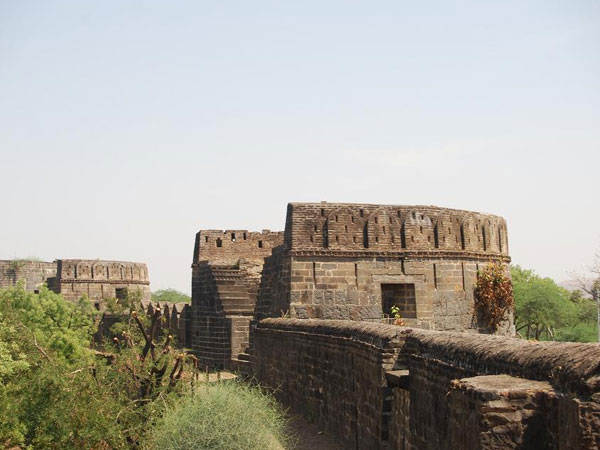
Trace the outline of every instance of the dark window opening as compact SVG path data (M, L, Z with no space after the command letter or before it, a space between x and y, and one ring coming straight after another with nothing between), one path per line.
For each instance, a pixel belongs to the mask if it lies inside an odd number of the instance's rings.
M364 248L368 248L368 229L366 223L365 226L363 228L363 244Z
M437 224L434 228L434 246L435 248L439 248L439 237L438 226Z
M314 243L314 238L312 234L310 237L310 242L313 243Z
M375 240L378 245L379 242L379 238L377 237L376 236Z
M100 304L99 302L95 302L94 305L94 306L96 310L100 310Z
M374 222L377 223L378 223L378 219L377 215L374 219Z
M415 284L406 283L408 284L381 284L382 304L383 313L391 317L393 316L391 312L392 307L395 306L398 308L400 313L403 318L417 318Z
M348 227L349 226L345 225L345 230L346 234L348 231Z
M357 241L356 236L352 236L354 237L351 239L353 239L353 243L356 243Z
M321 210L321 216L325 216L325 211L322 207Z
M406 248L406 239L405 226L406 225L402 224L401 229L401 246L402 248Z
M335 237L336 243L339 243L339 237L337 234Z
M338 222L338 217L336 214L335 219L335 221Z
M231 233L231 239L234 243L236 240L236 238L235 233Z
M263 248L263 242L264 241L260 240L258 242L258 248Z
M461 225L460 230L460 236L461 244L463 251L466 247L465 236L464 230L464 226Z
M124 301L127 300L128 295L128 291L127 288L116 288L115 291L115 295L116 299L120 301Z
M485 251L487 251L486 231L485 227L482 227L482 231L483 249Z
M382 228L383 234L387 233L386 232L386 228L384 225Z
M413 219L416 219L416 214L414 211L412 214Z
M364 217L364 210L362 209L360 209L359 214L360 212L360 217Z
M208 242L208 238L209 240L208 236L205 236L205 242Z
M37 289L36 288L33 292L35 293L33 294L39 294L40 291Z
M245 231L243 234L243 240L246 240L247 238L247 234Z
M354 223L355 219L354 220L354 216L351 216L351 222Z
M498 231L498 243L499 251L501 252L503 251L502 244L502 231L500 228Z
M222 247L222 242L221 238L217 238L216 243L216 247Z
M318 229L317 225L314 225L314 231L317 232L318 230Z

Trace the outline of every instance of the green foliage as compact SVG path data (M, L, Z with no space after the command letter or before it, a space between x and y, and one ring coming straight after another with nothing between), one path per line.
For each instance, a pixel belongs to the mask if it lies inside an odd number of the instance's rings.
M476 285L474 294L475 298L475 307L480 321L492 331L496 330L501 322L505 320L507 315L513 307L514 303L513 289L510 279L507 275L506 265L499 263L493 263L488 265L478 273L478 280Z
M570 292L559 286L551 278L543 278L537 275L532 271L516 266L511 266L511 272L516 303L515 308L515 321L517 332L528 339L591 342L596 341L596 306L591 300L584 297L580 291Z
M151 298L153 302L157 302L184 303L191 303L191 298L187 295L174 289L165 289L156 291L151 294Z
M38 294L27 292L21 286L0 291L0 448L67 450L91 449L96 450L139 449L169 404L176 411L177 401L198 390L193 385L198 382L195 358L172 348L170 344L172 337L157 338L162 311L156 309L150 319L134 311L121 323L118 335L114 340L106 343L103 351L92 350L90 346L95 328L95 311L85 298L77 304L66 301L59 295L44 289ZM235 424L241 401L248 410L244 419L251 415L262 418L252 423L255 428L270 426L277 419L259 408L273 407L273 400L262 396L257 400L249 393L251 388L236 389L237 401L221 397L209 404L213 414L226 422ZM252 442L253 436L268 435L271 440L255 440L267 444L279 436L272 433L256 431L248 437L239 438L242 443ZM218 399L231 402L220 405Z
M56 357L71 362L83 357L91 355L88 348L92 334L95 330L95 324L93 314L93 308L89 301L82 299L76 304L67 302L58 295L43 286L38 294L25 291L21 283L17 287L0 290L0 340L3 344L4 353L9 352L12 359L16 361L24 355L36 351L40 352L39 348L47 348L54 352ZM17 335L18 339L14 340Z
M285 432L285 421L283 412L274 399L257 388L236 382L226 382L198 388L194 394L171 406L158 422L150 435L147 445L147 450L199 450L203 449L220 450L262 450L290 448L291 444Z

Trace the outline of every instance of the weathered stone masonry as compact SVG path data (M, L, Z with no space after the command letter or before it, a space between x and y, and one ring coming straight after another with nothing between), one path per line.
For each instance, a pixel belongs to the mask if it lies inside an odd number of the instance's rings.
M257 317L278 317L287 312L291 317L364 320L381 320L383 314L389 314L390 305L397 305L407 325L440 330L477 330L478 324L473 321L473 290L479 267L493 261L509 262L506 223L500 216L426 206L405 206L315 203L293 203L288 205L284 246L266 259L257 308ZM504 333L511 333L510 321L505 324Z
M53 262L21 261L0 261L0 288L10 287L15 285L18 281L24 282L27 290L33 291L38 290L45 282L49 289L61 294L66 300L75 301L85 295L101 310L104 298L120 298L139 291L141 300L149 300L150 294L148 271L145 264L132 262L76 259L60 259Z
M0 288L6 288L14 286L19 282L23 282L26 290L31 291L39 290L41 286L47 283L48 279L56 276L57 265L56 261L52 262L21 260L0 260Z
M499 336L421 330L364 322L320 320L265 319L253 329L252 364L254 375L264 385L271 386L283 402L336 436L349 449L475 450L480 449L600 449L600 346L593 344L534 342Z
M204 364L215 366L237 366L240 360L247 360L249 320L273 317L343 319L381 321L384 315L389 316L392 305L398 307L407 325L436 330L481 331L473 313L473 290L479 267L492 261L509 262L506 223L500 216L426 206L407 206L321 203L290 203L288 207L284 233L251 233L245 230L208 230L197 233L192 267L193 347ZM511 314L498 332L506 334L514 333Z
M52 289L61 294L66 300L77 300L84 294L93 301L98 302L106 298L120 298L138 292L142 300L149 300L150 294L148 271L145 264L139 263L115 261L70 259L57 261L57 274L56 279L52 285Z
M272 250L283 242L283 233L266 230L262 232L250 232L246 230L202 230L196 236L192 274L192 346L203 364L215 367L234 367L247 361L247 351L249 336L249 325L253 315L261 276L264 259Z

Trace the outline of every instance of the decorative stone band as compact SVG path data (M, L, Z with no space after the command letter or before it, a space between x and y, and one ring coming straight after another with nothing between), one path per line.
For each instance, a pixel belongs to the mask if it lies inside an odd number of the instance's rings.
M150 285L149 281L136 280L128 279L121 279L117 280L113 279L100 279L96 278L94 279L88 278L90 279L70 278L61 278L61 283L87 283L110 284L125 284Z
M398 251L389 251L355 250L351 251L337 250L289 250L287 255L292 256L309 257L313 256L357 258L382 257L396 258L400 257L419 258L441 258L473 260L485 260L496 259L506 263L510 262L511 258L505 254L497 253L484 253L480 252L458 251L429 250L423 251L406 250Z

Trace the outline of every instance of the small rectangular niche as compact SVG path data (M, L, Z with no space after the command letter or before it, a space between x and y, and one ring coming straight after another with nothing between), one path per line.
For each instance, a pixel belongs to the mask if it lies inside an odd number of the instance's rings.
M403 318L416 318L416 300L415 283L403 283L401 284L381 284L382 308L383 313L392 317L391 309L394 305L399 308L400 313Z
M122 301L123 301L127 300L128 296L128 289L126 288L116 288L115 291L115 296L117 300Z
M258 248L263 248L263 241L261 240L259 240L257 246L258 244Z

